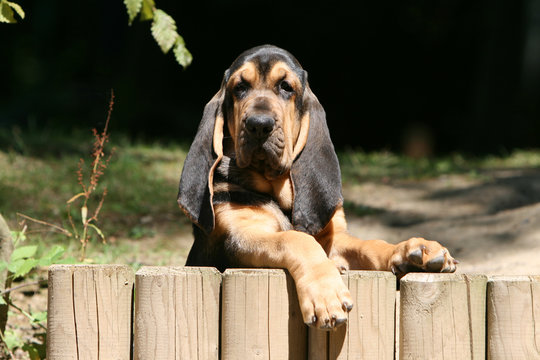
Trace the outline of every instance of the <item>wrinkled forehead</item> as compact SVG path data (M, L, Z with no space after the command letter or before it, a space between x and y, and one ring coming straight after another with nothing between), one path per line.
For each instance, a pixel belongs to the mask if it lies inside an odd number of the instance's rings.
M252 68L260 76L265 78L275 71L277 66L293 72L300 79L304 78L303 74L304 72L301 66L294 56L285 50L278 48L264 46L248 50L240 55L231 65L226 74L227 82L230 76L240 70L244 70L246 68Z

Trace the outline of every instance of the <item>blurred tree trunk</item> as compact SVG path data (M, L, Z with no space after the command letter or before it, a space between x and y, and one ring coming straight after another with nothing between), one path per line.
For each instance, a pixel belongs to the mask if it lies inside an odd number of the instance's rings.
M0 215L0 260L5 260L3 261L9 262L13 248L13 244L11 234L8 226L1 214ZM11 286L11 281L8 277L8 270L6 269L1 271L0 272L0 292L4 292L8 288ZM0 331L4 333L7 321L8 305L0 305ZM5 294L3 298L7 301L9 298L9 294Z

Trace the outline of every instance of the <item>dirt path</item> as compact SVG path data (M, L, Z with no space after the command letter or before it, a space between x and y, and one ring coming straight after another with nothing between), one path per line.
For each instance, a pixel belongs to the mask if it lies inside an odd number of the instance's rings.
M385 184L371 183L344 187L345 199L353 202L348 213L349 226L352 233L364 239L381 238L391 242L397 242L413 236L421 236L439 241L449 248L453 255L461 261L458 272L493 274L540 274L540 169L536 170L517 170L491 171L474 177L458 175L441 177L436 179L410 182L405 181ZM355 207L372 211L372 215L353 217Z

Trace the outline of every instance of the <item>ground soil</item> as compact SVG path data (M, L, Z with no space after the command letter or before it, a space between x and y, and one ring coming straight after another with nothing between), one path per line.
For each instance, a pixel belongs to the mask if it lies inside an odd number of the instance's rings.
M417 235L438 241L445 245L459 262L458 273L506 274L540 274L540 169L487 171L474 175L454 175L425 180L408 181L387 179L380 181L369 181L353 185L344 185L344 196L347 202L347 216L351 233L363 239L379 238L395 243ZM138 260L145 264L157 264L158 260L151 249L166 241L172 254L166 264L179 265L184 263L192 240L189 228L171 233L170 226L165 230L155 228L155 236L136 240L118 239L117 241L135 241L142 249L150 250ZM17 303L26 310L39 311L46 310L47 289L36 285L27 289L26 293L18 292L13 294ZM25 340L39 342L35 337L42 331L32 326L20 315L13 315L10 319L9 327L21 332ZM28 358L21 351L15 355L20 359ZM184 216L178 211L178 217Z

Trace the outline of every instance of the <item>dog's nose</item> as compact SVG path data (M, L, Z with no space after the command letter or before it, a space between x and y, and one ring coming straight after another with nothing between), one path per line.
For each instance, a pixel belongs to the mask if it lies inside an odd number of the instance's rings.
M249 134L256 137L261 139L269 136L273 129L275 124L275 121L273 117L266 115L252 115L246 119L246 128Z

